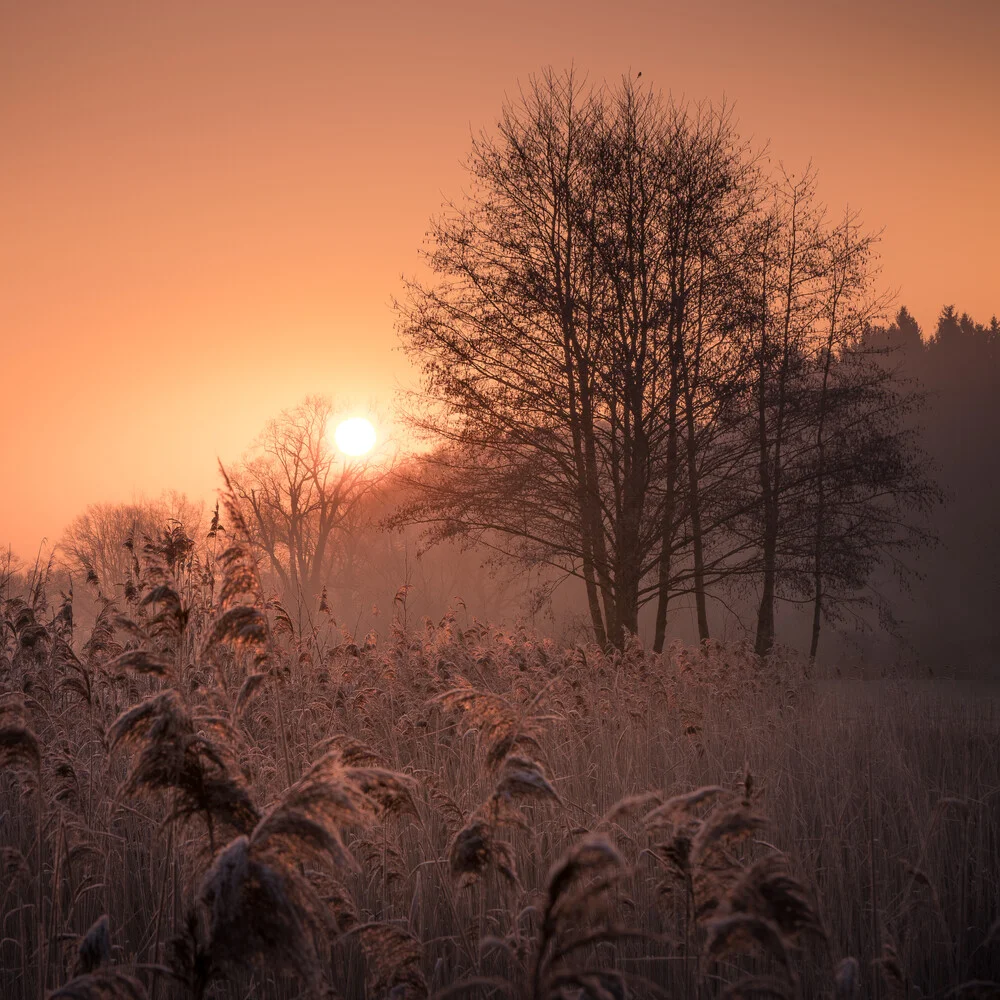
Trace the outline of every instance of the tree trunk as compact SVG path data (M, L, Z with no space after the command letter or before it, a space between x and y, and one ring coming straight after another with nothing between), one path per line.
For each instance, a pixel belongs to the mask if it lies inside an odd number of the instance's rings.
M710 639L706 604L703 537L702 532L695 411L695 396L700 379L704 316L704 255L699 254L696 334L693 361L690 365L682 343L679 355L684 378L684 393L689 501L692 541L695 602L700 643Z
M589 538L584 538L583 545L584 549L583 566L583 572L589 611L596 641L602 648L606 648L608 643L607 631L601 610L595 576L593 560Z
M776 574L777 516L767 512L762 557L763 567L763 581L761 599L758 612L755 651L758 656L767 656L773 645L775 633L774 613Z
M699 640L703 642L710 638L705 587L704 555L697 461L697 450L694 436L695 430L691 399L687 403L687 458L690 516L692 533L694 588L699 636Z
M819 579L817 576L813 613L810 650L809 656L810 661L814 663L817 655L821 623L822 597L822 592Z
M676 471L678 446L676 413L677 407L676 391L672 390L670 396L670 411L667 447L667 479L661 530L662 534L660 558L658 572L658 595L653 650L657 653L661 653L665 642L668 603L670 598L670 576L671 570L673 525L676 509Z

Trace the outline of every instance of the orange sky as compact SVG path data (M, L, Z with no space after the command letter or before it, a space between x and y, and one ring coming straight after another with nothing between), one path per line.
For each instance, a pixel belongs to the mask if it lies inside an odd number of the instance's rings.
M268 418L314 391L357 404L390 402L395 381L408 373L396 345L390 301L404 272L413 273L426 225L445 195L459 192L470 131L494 121L505 95L540 67L575 65L594 81L641 69L645 81L677 95L735 99L740 126L795 170L813 158L827 204L860 206L873 229L884 226L883 279L927 328L946 301L985 321L1000 304L1000 0L829 0L821 5L791 0L424 2L193 0L101 2L0 0L0 538L26 557L90 501L118 501L171 488L206 497L214 490L216 457L237 458Z

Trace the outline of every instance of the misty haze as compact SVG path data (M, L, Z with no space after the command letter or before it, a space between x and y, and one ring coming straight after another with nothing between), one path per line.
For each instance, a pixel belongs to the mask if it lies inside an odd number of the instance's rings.
M3 257L0 530L0 996L20 1000L431 1000L743 1000L1000 998L1000 476L999 5L987 0L846 3L825 9L786 0L475 5L137 4L97 4L0 5Z

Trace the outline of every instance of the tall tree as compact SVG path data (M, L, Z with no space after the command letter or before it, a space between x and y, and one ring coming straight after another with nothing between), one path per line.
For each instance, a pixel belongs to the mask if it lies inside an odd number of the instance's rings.
M700 638L709 637L708 601L729 581L757 582L756 650L766 656L775 641L775 603L809 594L817 617L832 608L840 584L865 578L871 564L856 558L850 573L839 571L852 544L834 545L839 513L859 503L879 522L878 497L903 485L904 453L894 448L892 397L864 372L852 343L871 315L872 243L853 217L832 228L816 196L813 173L767 181L724 109L670 103L626 80L618 88L583 89L572 75L546 74L505 109L495 132L477 137L470 157L471 193L433 224L429 284L411 283L399 313L403 344L424 373L423 387L412 398L411 419L433 442L412 479L413 498L400 517L427 526L433 538L462 534L526 564L542 565L582 581L595 637L617 647L637 628L642 606L655 604L654 650L663 648L672 600L692 594ZM877 443L852 429L866 423L883 431ZM896 545L892 535L856 533L876 545ZM860 452L854 463L838 442L849 439Z
M815 659L823 619L837 617L846 605L871 603L870 581L884 560L902 571L901 552L930 540L921 520L938 493L926 474L927 457L917 445L907 417L917 399L906 379L884 364L884 350L874 350L867 338L873 320L884 310L885 300L873 294L876 234L865 232L856 213L847 212L839 225L829 226L808 172L802 179L787 179L762 230L758 271L762 280L759 312L750 326L749 353L756 360L747 423L757 441L759 510L750 521L759 546L761 584L756 636L756 653L766 656L775 640L775 609L778 601L808 602L812 612L810 654ZM771 295L762 294L770 270Z
M495 134L477 138L468 164L474 181L471 195L435 223L429 261L437 283L409 286L408 301L400 307L403 342L426 376L412 418L440 445L427 459L417 499L405 514L441 534L466 533L526 562L546 564L583 581L595 636L616 646L638 628L639 608L655 598L664 617L669 596L692 571L674 557L686 544L687 482L682 464L683 360L699 266L717 266L752 182L747 153L724 112L669 104L626 81L615 91L583 89L572 75L547 74L505 110Z
M751 487L759 501L750 519L759 542L760 584L755 643L757 655L767 655L775 639L775 606L778 594L782 521L789 512L788 472L798 458L798 432L808 415L804 402L807 359L819 312L816 289L826 237L821 206L817 205L813 173L808 171L797 179L788 175L775 186L769 208L762 214L753 237L751 266L748 270L749 322L745 330L745 351L749 362L747 432L754 444L756 473Z

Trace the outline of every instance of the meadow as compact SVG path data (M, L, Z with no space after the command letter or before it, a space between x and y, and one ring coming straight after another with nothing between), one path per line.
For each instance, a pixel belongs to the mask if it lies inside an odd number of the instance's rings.
M530 630L479 622L458 605L437 621L409 622L402 590L383 635L350 636L323 613L305 628L262 590L253 560L238 545L201 564L168 534L141 553L141 584L116 603L100 600L94 623L74 624L74 598L47 595L41 581L22 596L4 595L0 633L0 996L14 998L350 997L743 998L1000 996L1000 720L993 692L936 681L818 679L791 653L760 659L744 646L713 643L653 655L632 640L623 652L559 644Z

